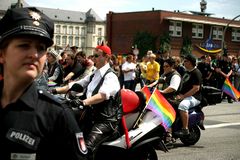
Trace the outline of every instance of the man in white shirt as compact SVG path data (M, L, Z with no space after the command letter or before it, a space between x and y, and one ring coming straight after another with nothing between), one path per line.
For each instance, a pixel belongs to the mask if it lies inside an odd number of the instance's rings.
M122 70L124 74L124 87L125 89L129 89L133 91L135 91L134 84L135 81L134 81L136 77L135 71L136 69L136 65L137 64L133 63L133 55L128 55L126 61L122 66Z
M119 106L113 105L113 101L116 95L120 89L120 86L117 75L111 70L109 62L111 57L111 49L107 46L102 44L96 47L94 52L94 56L93 60L97 69L93 73L78 81L69 83L67 86L61 88L57 88L52 92L57 93L64 93L68 90L75 84L79 84L82 88L78 92L85 90L85 97L82 101L81 99L79 104L87 107L91 106L92 110L91 116L93 124L90 126L88 126L89 131L86 138L86 144L88 148L90 153L93 153L93 157L90 157L91 160L94 156L96 149L103 141L107 137L117 129L120 119L122 115L122 111Z

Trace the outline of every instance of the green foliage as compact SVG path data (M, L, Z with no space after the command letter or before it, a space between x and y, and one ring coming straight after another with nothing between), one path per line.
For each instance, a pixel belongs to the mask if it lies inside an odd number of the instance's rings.
M180 52L181 56L186 56L184 55L192 54L192 50L193 50L191 39L189 37L185 37L184 36L183 41L182 47Z
M160 35L160 49L159 50L161 54L162 52L162 54L170 51L171 49L171 43L170 45L171 41L171 38L169 34L168 33L164 33L161 37Z
M139 57L143 57L149 49L150 50L154 50L152 51L156 50L156 41L157 37L152 35L151 33L147 32L138 32L134 37L132 46L138 45L137 46L137 47L139 50Z

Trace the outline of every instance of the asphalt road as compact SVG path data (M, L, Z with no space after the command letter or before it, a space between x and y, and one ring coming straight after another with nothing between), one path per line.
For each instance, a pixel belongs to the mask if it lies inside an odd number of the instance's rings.
M240 160L240 102L235 102L231 104L225 102L216 105L210 106L203 108L203 112L205 113L205 124L206 130L202 131L201 129L201 137L197 144L193 146L185 146L178 140L175 145L174 148L169 150L169 152L165 153L161 151L157 151L159 160Z

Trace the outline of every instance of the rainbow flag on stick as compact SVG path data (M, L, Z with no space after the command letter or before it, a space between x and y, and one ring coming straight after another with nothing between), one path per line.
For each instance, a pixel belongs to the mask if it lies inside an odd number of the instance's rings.
M222 91L230 96L234 99L238 101L240 97L240 93L231 83L227 77L226 80L224 82L222 89Z
M162 120L162 124L165 129L170 128L173 123L174 122L176 117L176 113L174 109L171 105L163 96L158 89L155 88L154 91L151 96L147 104L146 108L151 110L156 114L160 116Z
M144 94L146 98L146 102L148 102L149 98L150 100L151 94L151 93L148 87L146 86L144 86L141 90L142 93L143 91L143 95Z

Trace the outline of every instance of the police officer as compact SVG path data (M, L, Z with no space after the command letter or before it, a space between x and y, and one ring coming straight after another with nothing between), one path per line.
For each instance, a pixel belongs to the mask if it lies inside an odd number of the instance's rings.
M62 103L57 101L50 95L44 91L37 89L36 84L34 80L41 74L46 58L47 48L53 44L52 37L53 39L54 24L48 17L35 8L20 8L16 9L9 9L0 21L0 63L4 78L0 82L0 160L18 159L31 160L37 159L40 160L49 160L58 159L75 160L84 159L83 154L87 152L84 145L82 135L71 110Z

